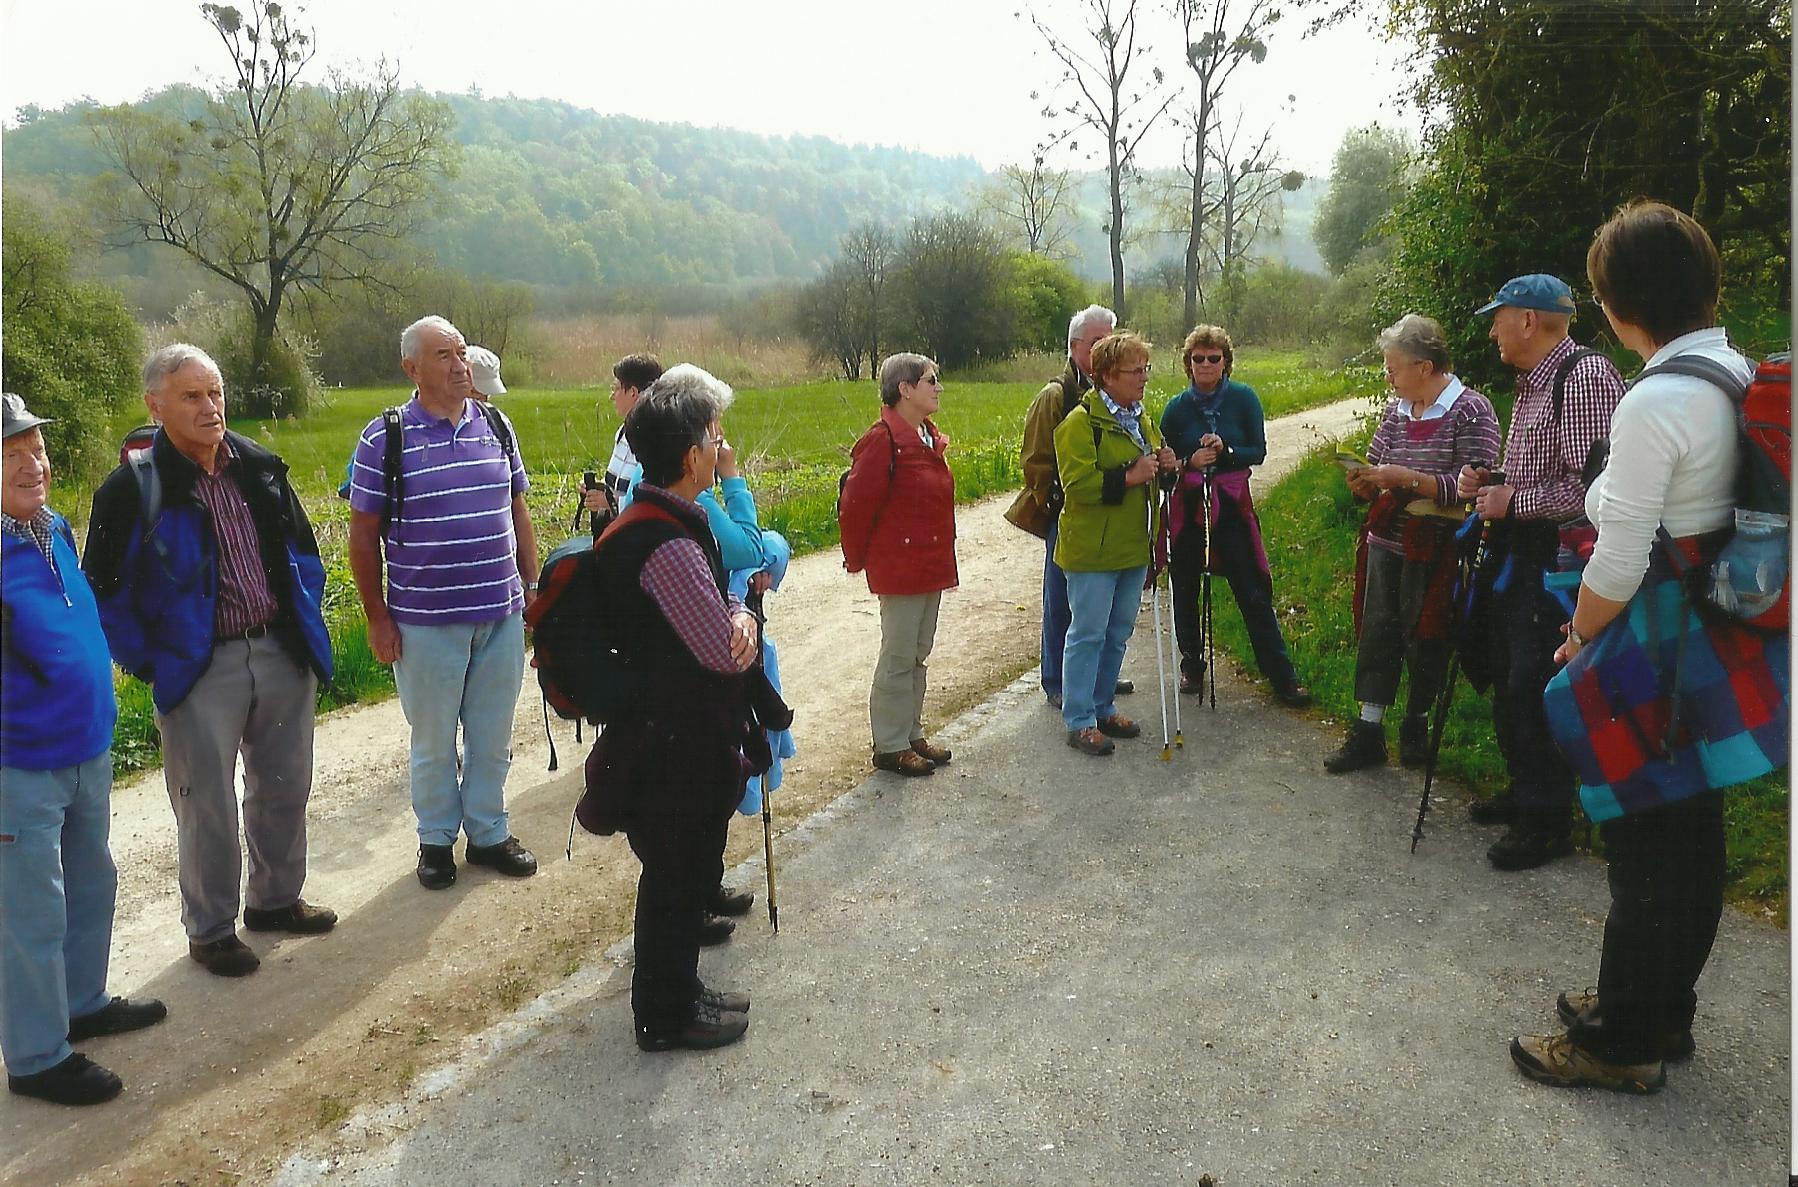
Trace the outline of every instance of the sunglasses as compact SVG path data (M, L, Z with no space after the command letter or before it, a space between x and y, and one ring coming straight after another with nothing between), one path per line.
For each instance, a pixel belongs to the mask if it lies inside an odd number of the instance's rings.
M1187 355L1188 363L1198 363L1215 364L1223 362L1225 356L1221 353L1202 354L1194 353Z

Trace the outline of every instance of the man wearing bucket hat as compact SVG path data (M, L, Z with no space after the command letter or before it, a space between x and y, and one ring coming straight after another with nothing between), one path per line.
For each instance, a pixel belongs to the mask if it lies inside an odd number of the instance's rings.
M116 719L111 662L94 595L81 570L68 522L47 506L51 469L39 426L50 422L29 412L21 397L7 392L0 400L4 454L0 474L0 622L0 970L0 1046L11 1092L68 1105L98 1104L119 1095L120 1077L72 1050L71 1043L146 1027L167 1016L162 1002L108 997L106 983L117 879L109 847L112 730Z
M1603 354L1577 346L1568 334L1575 307L1571 289L1555 276L1537 273L1512 278L1475 314L1492 316L1490 335L1505 363L1520 372L1503 457L1502 482L1491 471L1465 466L1459 477L1458 494L1471 501L1487 526L1493 555L1506 557L1493 589L1489 655L1495 731L1510 783L1500 797L1474 805L1476 823L1507 823L1510 829L1487 851L1490 862L1502 871L1534 868L1572 851L1570 827L1574 777L1548 732L1543 697L1566 615L1543 586L1541 574L1556 567L1563 527L1583 519L1585 491L1582 472L1593 442L1607 437L1612 415L1625 390L1617 370Z

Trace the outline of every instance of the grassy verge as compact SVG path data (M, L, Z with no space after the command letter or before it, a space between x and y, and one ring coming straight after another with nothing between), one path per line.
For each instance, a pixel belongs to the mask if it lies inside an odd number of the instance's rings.
M1278 612L1294 662L1316 696L1320 709L1341 722L1354 716L1353 675L1356 649L1352 610L1354 548L1363 508L1351 498L1329 453L1319 451L1269 491L1259 492L1257 503L1273 575ZM1783 771L1727 792L1728 874L1732 899L1761 911L1785 927L1789 910L1787 856L1788 773ZM1457 692L1441 752L1441 773L1487 796L1504 786L1504 768L1492 734L1490 703L1463 684ZM1213 593L1218 642L1241 664L1250 664L1253 655L1227 586L1220 582ZM1589 848L1597 845L1596 828L1583 838Z

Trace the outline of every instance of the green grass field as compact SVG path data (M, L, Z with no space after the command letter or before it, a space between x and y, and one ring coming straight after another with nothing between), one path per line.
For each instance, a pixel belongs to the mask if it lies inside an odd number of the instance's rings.
M1256 493L1282 627L1296 667L1314 692L1321 711L1344 723L1358 711L1352 688L1356 649L1352 615L1354 552L1364 507L1353 500L1330 454L1319 451L1272 489ZM1784 927L1788 913L1787 831L1788 773L1780 772L1727 793L1728 867L1732 897L1762 907ZM1441 752L1441 773L1488 796L1505 783L1504 767L1493 737L1490 702L1462 683L1456 693ZM1239 663L1252 669L1252 652L1226 583L1214 587L1214 616L1219 644ZM1415 800L1391 820L1393 846L1409 846ZM1452 801L1432 807L1432 813L1464 810ZM1319 769L1319 790L1329 792L1334 785ZM1583 838L1589 848L1597 845L1594 828ZM1397 733L1394 724L1389 729L1389 746Z

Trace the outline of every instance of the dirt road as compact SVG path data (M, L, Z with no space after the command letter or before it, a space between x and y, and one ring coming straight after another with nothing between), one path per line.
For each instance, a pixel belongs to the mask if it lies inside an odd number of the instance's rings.
M550 774L541 705L529 676L516 720L508 797L514 832L540 856L540 875L518 883L466 867L453 890L425 893L412 876L417 841L405 782L407 725L396 701L336 713L318 723L307 898L337 909L343 922L328 937L275 939L243 933L264 959L262 970L242 982L214 978L186 959L176 891L175 831L159 771L115 791L112 849L121 873L110 991L159 996L170 1006L170 1021L152 1032L89 1044L85 1050L123 1076L128 1090L117 1103L81 1115L12 1096L0 1098L0 1180L10 1184L206 1184L264 1180L300 1138L334 1125L354 1108L393 1097L453 1052L455 1041L523 1004L629 932L637 865L621 839L576 835L572 862L563 858L584 749L565 722L552 726L561 769ZM864 778L868 746L867 683L878 642L876 603L833 551L799 559L767 606L795 719L799 753L773 803L784 832ZM1037 663L1041 545L1003 521L1004 495L958 513L960 588L945 599L931 672L928 718L940 724ZM1270 423L1265 486L1315 444L1347 433L1366 404L1350 401ZM732 831L728 861L760 849L760 827L741 817Z

